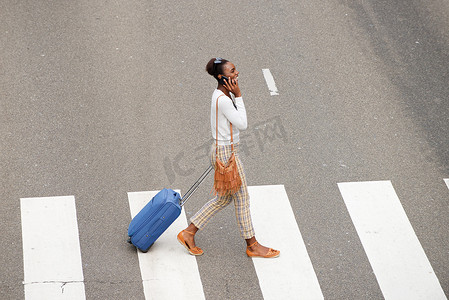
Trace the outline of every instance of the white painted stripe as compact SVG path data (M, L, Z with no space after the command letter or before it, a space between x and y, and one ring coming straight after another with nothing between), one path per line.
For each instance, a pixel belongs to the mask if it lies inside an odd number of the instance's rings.
M263 73L265 79L269 90L270 90L270 94L273 96L274 95L279 95L279 93L274 80L273 76L270 71L269 69L262 69Z
M444 179L445 182L448 188L449 188L449 179Z
M248 188L251 199L251 211L252 219L258 241L262 244L282 251L280 257L272 259L257 258L253 258L253 262L256 270L262 292L265 300L276 299L324 299L319 284L296 221L286 192L283 185L274 185L270 186L249 186Z
M339 183L338 185L351 217L379 284L385 299L405 299L409 300L420 299L425 300L429 299L436 300L446 298L437 278L413 229L390 181L378 181L376 182L363 182Z
M59 197L33 198L20 198L21 207L24 271L25 299L29 300L36 299L85 299L85 292L76 211L74 196L63 196Z
M187 227L187 221L185 213L183 208L180 216L172 224L158 239L151 247L147 253L138 252L138 256L144 290L145 299L205 299L203 288L195 256L189 255L185 249L177 240L177 234L183 229ZM128 193L129 203L132 217L134 217L152 198L158 191L145 192L132 192Z

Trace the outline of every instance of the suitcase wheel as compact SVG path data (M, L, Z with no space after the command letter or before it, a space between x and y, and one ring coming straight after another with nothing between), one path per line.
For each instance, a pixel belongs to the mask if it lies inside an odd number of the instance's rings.
M154 244L155 243L152 244L148 247L149 248L145 250L138 248L142 253L147 253L149 250Z

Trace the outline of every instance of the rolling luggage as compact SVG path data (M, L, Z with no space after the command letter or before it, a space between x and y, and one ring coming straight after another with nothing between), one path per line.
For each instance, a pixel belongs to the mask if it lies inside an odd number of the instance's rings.
M132 220L128 228L128 242L132 244L143 252L147 252L150 247L169 226L177 219L181 212L182 207L190 197L198 188L213 168L213 166L209 166L208 168L181 199L180 194L171 189L167 189L165 188L156 194Z

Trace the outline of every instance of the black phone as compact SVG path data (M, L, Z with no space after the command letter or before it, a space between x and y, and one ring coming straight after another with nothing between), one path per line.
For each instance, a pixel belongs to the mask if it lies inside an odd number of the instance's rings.
M229 81L229 78L223 75L222 76L219 80L219 83L223 85L226 83L228 82L224 82L226 81L224 80Z

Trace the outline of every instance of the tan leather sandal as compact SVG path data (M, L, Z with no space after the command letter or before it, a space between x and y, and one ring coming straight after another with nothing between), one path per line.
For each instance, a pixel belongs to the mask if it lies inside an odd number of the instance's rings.
M197 247L191 248L190 247L184 239L182 234L183 232L187 233L191 235L193 235L195 234L191 232L186 230L182 230L178 235L177 238L180 243L186 248L191 255L199 256L203 254L204 252L201 248Z
M254 257L271 258L275 258L280 256L280 252L279 250L275 250L271 248L270 247L268 253L264 255L260 255L256 254L249 249L259 243L257 241L252 244L248 246L247 245L246 253L248 256L249 257Z

